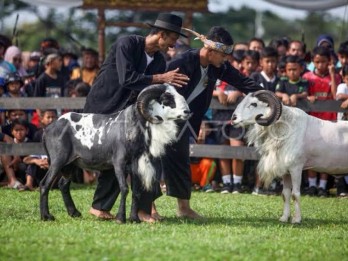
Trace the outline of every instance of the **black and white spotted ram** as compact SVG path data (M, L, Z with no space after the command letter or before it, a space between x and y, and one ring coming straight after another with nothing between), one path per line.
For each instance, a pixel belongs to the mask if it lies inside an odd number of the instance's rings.
M121 196L120 205L116 217L117 222L124 223L126 218L126 197L128 193L128 186L126 182L126 165L130 164L133 182L142 182L145 189L150 190L154 180L156 172L160 170L160 157L165 153L165 146L176 140L178 127L177 120L187 120L190 115L190 110L184 98L176 92L174 87L164 84L148 86L139 94L136 103L117 113L107 115L83 113L68 113L61 116L58 120L47 127L44 133L43 143L50 160L50 166L47 174L40 185L40 208L42 220L55 220L49 211L48 198L49 189L55 179L61 177L59 185L68 214L73 217L82 216L76 208L70 193L70 175L76 167L91 170L101 171L101 176L105 170L114 169L120 188ZM131 213L130 220L139 222L137 214L137 203L139 192L133 191ZM132 188L142 187L132 184Z

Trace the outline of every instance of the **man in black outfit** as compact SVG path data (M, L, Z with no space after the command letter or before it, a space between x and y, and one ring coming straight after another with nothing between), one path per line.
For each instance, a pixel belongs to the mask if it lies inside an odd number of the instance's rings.
M191 49L170 61L167 68L169 71L179 67L179 72L188 76L190 80L186 86L176 89L180 94L184 96L188 103L193 116L189 119L189 123L194 131L197 138L203 117L210 105L215 84L218 79L236 87L240 91L247 93L263 89L252 80L244 76L227 61L227 56L232 53L233 40L230 34L222 27L212 27L207 36L201 35L191 30L185 29L195 35L203 42L204 46L200 49ZM190 207L191 187L191 176L189 162L189 134L190 128L186 126L182 126L182 135L177 142L168 147L162 161L164 176L166 183L167 195L177 198L178 204L177 216L184 217L195 219L202 217Z
M185 36L181 33L182 19L176 15L160 13L154 24L147 24L153 28L146 37L136 35L132 35L119 38L112 46L106 59L101 67L99 72L87 97L84 112L89 113L100 113L104 114L113 113L124 109L129 105L134 104L139 93L148 85L160 83L169 83L177 87L181 87L187 83L188 77L180 73L175 69L165 72L166 63L164 57L161 52L166 52L169 47L174 47L180 35ZM119 192L117 181L113 169L102 173L98 179L98 183L90 212L91 214L103 219L111 219L115 217L110 212L115 202ZM139 209L138 216L141 221L150 222L154 222L157 217L151 214L151 210L148 210L148 204L142 204ZM151 203L155 198L151 198L152 193L148 193L149 198L143 200Z

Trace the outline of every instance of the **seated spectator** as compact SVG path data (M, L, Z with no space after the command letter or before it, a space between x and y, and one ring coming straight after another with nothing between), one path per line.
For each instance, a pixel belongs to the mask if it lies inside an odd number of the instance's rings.
M277 97L279 97L284 105L292 106L296 107L298 99L306 99L308 95L308 81L301 78L302 66L301 59L297 56L288 56L286 60L285 72L287 77L281 78L280 81L276 87L276 91L275 93Z
M24 186L22 184L17 178L13 167L11 164L12 160L12 157L9 155L0 155L1 164L4 171L6 175L7 179L7 187L9 188L18 189ZM13 143L13 141L12 137L1 132L0 133L0 142L11 143Z
M8 110L6 111L5 120L5 124L1 126L2 130L2 132L12 137L13 137L11 132L12 122L17 119L21 119L27 121L28 121L28 114L25 110L19 109L11 109L13 110ZM37 128L34 124L28 123L28 132L27 137L31 140L33 139L34 135L34 134L37 130Z
M11 124L11 135L12 133L14 143L17 144L28 142L30 141L27 136L28 132L28 123L26 120L22 119L15 119ZM16 156L10 156L11 160L8 166L14 170L16 178L22 182L25 181L25 178L27 166L23 161L24 156L20 156L14 155ZM17 187L20 188L21 186Z
M212 192L214 191L211 184L216 172L216 163L214 159L208 158L190 158L190 165L192 176L192 183L198 185L199 189L205 192ZM215 141L211 134L212 134L210 124L206 121L202 121L201 127L199 133L197 140L197 144L215 144Z
M30 191L34 190L34 187L39 185L40 182L46 174L49 166L48 159L47 155L32 155L24 157L23 162L28 165L26 173L26 182L23 188L20 189L20 191ZM33 142L42 142L43 131L49 124L57 119L57 114L56 110L41 110L40 120L41 128L37 130L34 136Z

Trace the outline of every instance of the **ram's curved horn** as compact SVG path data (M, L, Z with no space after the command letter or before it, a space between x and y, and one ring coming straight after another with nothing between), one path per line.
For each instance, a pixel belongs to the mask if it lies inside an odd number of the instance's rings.
M156 84L158 85L153 85L146 88L142 91L139 94L136 102L136 106L140 114L148 121L152 123L157 124L162 123L163 119L156 117L152 116L150 112L149 111L149 105L150 101L159 98L166 90L166 86L162 84Z
M279 119L282 113L282 105L280 101L275 95L275 94L269 91L261 90L254 93L253 92L253 96L257 97L259 100L268 104L270 108L270 115L267 117L262 117L265 116L261 114L257 115L255 119L258 124L264 126L268 126Z

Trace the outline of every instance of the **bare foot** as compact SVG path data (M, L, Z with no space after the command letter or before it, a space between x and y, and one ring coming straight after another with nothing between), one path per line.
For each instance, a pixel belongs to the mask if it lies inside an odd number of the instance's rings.
M152 212L151 215L151 217L157 221L161 221L165 219L163 216L162 216L157 212Z
M199 214L192 209L190 208L188 209L179 209L177 213L177 216L181 218L198 219L204 219L204 217Z
M95 216L100 219L105 220L110 220L115 218L115 216L114 216L108 211L103 211L95 209L92 206L89 211L90 214Z
M164 217L162 216L158 213L154 202L152 203L151 216L151 217L157 221L161 221L164 220Z
M138 216L141 222L154 223L156 222L156 219L152 217L152 215L147 214L145 211L141 210L138 211Z

